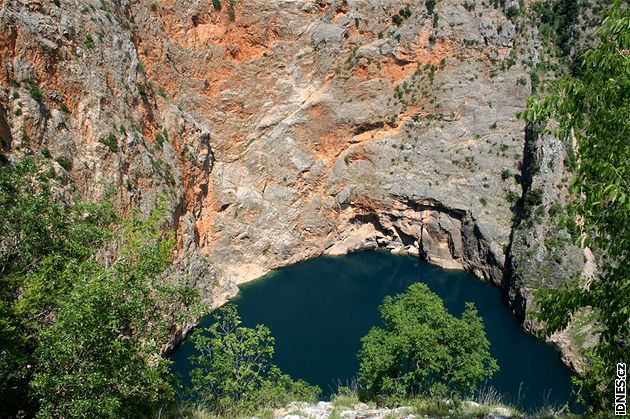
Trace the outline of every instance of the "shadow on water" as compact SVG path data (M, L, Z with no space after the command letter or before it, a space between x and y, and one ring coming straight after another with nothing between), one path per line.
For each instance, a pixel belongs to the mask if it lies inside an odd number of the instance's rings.
M521 330L519 323L505 306L499 289L475 278L467 272L445 270L408 256L396 256L378 251L359 253L338 257L321 257L280 269L262 279L245 285L235 301L245 326L267 325L276 339L274 361L281 369L295 378L301 378L322 388L327 398L334 391L337 383L350 382L358 371L357 353L360 347L360 339L372 326L380 324L378 308L385 296L403 292L411 283L424 282L444 300L444 304L453 315L460 316L465 308L465 302L472 301L483 318L493 354L501 369L484 385L495 387L503 396L504 401L518 404L527 411L533 411L543 406L561 406L571 398L571 372L562 364L556 347L540 341ZM186 359L195 351L189 342L185 342L173 355L174 372L186 375L190 367ZM207 324L212 319L209 315L201 324Z

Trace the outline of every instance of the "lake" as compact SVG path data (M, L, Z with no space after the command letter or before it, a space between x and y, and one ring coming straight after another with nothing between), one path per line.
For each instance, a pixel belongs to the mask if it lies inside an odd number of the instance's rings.
M461 316L467 301L473 302L483 318L492 353L501 368L485 385L495 387L503 396L504 401L517 404L529 412L549 404L560 405L569 400L571 392L571 372L561 361L558 349L522 331L519 323L506 306L499 289L467 272L442 269L410 256L396 256L384 251L358 253L336 257L319 257L277 270L259 280L244 285L235 301L245 326L267 325L276 340L274 362L285 372L296 378L301 378L322 388L325 397L329 397L339 383L348 384L358 372L357 353L360 347L360 339L372 326L380 324L378 308L385 296L403 292L411 283L422 282L442 298L447 309L454 315ZM190 342L184 342L172 356L174 372L185 376L190 368L187 358L195 351ZM207 325L212 319L209 315L202 323Z

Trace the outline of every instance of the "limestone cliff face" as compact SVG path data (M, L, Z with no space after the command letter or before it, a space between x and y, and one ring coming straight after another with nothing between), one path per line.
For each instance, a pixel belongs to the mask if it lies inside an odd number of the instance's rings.
M593 254L588 248L582 249L575 245L579 238L579 232L568 203L572 200L567 189L576 163L572 144L566 144L554 137L537 132L539 127L528 127L524 159L523 195L515 219L508 259L505 268L509 281L507 295L515 314L524 320L523 327L533 333L540 329L541 324L527 315L536 309L534 292L543 286L558 287L573 283L584 284L593 280L597 274L597 263ZM597 340L594 330L593 312L583 309L574 315L567 329L552 336L551 340L563 347L563 360L580 372L585 365L580 351L595 344Z
M444 267L468 270L507 289L517 283L503 275L512 231L512 205L506 197L523 193L514 175L521 171L525 143L524 126L515 116L530 95L529 63L538 60L536 35L521 16L518 2L438 0L434 10L428 11L423 1L223 0L218 8L212 0L100 1L80 0L0 0L0 141L4 158L41 151L55 159L58 173L69 178L76 194L98 200L111 185L116 188L118 205L124 209L137 204L146 212L163 195L172 213L172 226L178 233L178 267L216 306L234 294L238 283L256 278L269 270L313 256L380 247L420 255Z
M133 5L140 58L150 80L183 108L211 127L210 142L215 158L208 194L195 219L200 248L213 266L222 267L221 279L231 282L247 281L273 268L326 252L337 253L375 245L412 246L437 264L474 270L478 275L499 283L510 233L512 212L505 197L509 190L521 192L513 179L501 179L501 170L517 171L523 148L523 125L514 118L530 93L522 60L532 54L525 32L518 33L501 8L478 5L474 10L458 1L438 1L433 17L422 3L415 6L406 17L397 13L406 6L401 2L242 1L216 10L210 1L139 4Z

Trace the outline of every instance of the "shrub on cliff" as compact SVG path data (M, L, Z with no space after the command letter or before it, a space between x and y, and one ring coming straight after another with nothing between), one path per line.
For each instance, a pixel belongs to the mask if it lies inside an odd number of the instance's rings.
M478 382L489 377L499 369L495 360L489 353L490 342L486 338L482 320L471 302L459 320L447 311L439 297L423 284L412 284L405 293L392 297L386 297L380 309L384 325L372 328L362 339L362 347L359 353L359 383L363 398L390 401L416 395L427 394L440 397L461 396L474 393Z
M192 339L199 354L190 358L193 365L198 365L190 372L192 385L189 392L199 407L221 416L233 417L254 414L262 408L279 407L296 400L314 402L317 398L321 390L300 380L294 381L271 362L274 351L274 339L266 326L259 325L254 328L241 327L241 321L234 306L227 305L215 314L215 323L207 328L198 330L193 334Z

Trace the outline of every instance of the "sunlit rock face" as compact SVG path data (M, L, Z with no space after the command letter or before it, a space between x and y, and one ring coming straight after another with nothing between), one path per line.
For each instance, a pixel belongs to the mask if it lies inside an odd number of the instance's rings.
M161 2L131 6L137 52L149 79L169 100L209 127L213 164L200 205L184 205L194 213L194 229L199 247L213 266L220 268L219 280L234 283L257 277L270 269L316 255L383 246L414 251L443 266L471 269L480 276L499 283L510 234L512 213L506 197L509 190L521 194L515 178L501 179L503 168L517 174L523 146L523 125L514 114L523 107L530 92L523 62L534 55L527 30L518 29L499 7L477 5L474 10L460 1L440 1L431 15L423 3L406 12L404 2L336 2L238 1L232 11L226 0L219 11L209 2Z
M114 187L116 204L125 211L135 205L146 213L162 199L168 209L170 225L177 233L177 267L216 306L235 294L236 284L258 277L271 269L325 253L336 254L379 247L418 255L447 268L468 269L480 277L509 288L504 272L514 216L507 195L521 197L521 186L518 182L525 141L524 126L514 115L523 108L530 93L529 65L539 59L537 35L514 0L496 8L492 1L437 0L434 10L428 10L424 2L364 1L221 0L219 8L212 0L100 1L31 1L0 0L0 150L5 161L27 153L49 154L59 175L69 180L67 193L98 200Z

